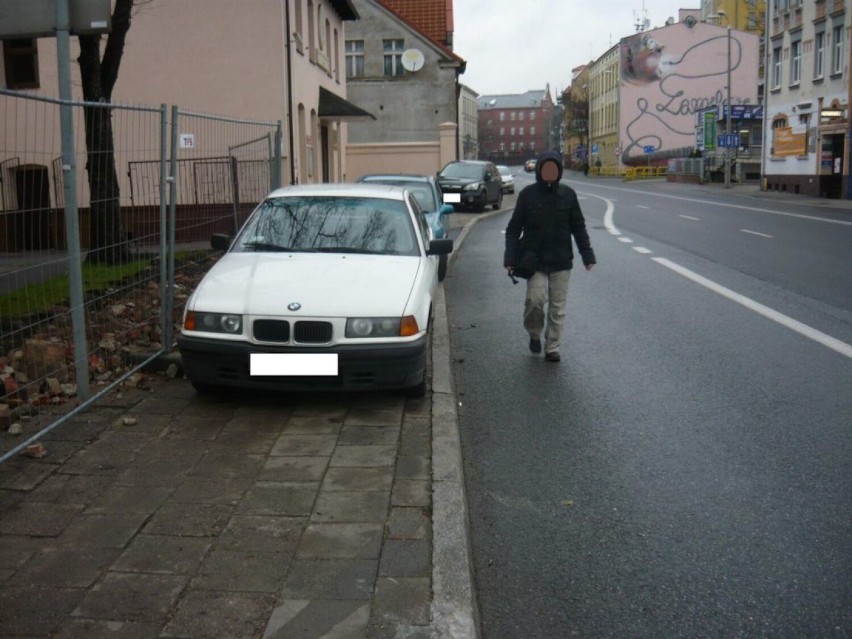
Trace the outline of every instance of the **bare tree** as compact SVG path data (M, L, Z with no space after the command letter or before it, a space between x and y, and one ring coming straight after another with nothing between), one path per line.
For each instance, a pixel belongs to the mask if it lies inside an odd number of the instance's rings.
M129 257L120 215L120 188L116 170L112 118L112 110L106 106L101 107L87 106L84 111L87 158L86 167L90 191L89 260L93 262L115 264L124 261ZM80 50L79 63L83 93L85 102L110 103L113 89L117 79L127 34L131 23L131 13L135 0L116 0L112 16L112 29L106 40L106 45L101 52L102 35L79 35Z

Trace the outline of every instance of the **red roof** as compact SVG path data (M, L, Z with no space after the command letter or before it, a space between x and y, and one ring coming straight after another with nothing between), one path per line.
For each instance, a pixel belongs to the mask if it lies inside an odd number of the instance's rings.
M403 18L410 24L436 42L448 47L452 46L453 18L453 0L379 0L380 3Z

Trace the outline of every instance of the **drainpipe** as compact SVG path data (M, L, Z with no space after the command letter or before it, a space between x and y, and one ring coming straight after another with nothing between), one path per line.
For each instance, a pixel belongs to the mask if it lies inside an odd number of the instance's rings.
M290 185L296 184L295 175L295 169L293 115L293 85L292 62L292 32L290 18L290 4L289 0L283 0L285 5L286 52L287 58L286 62L287 72L287 100L288 108L287 119L288 137L289 141L288 145L290 158Z

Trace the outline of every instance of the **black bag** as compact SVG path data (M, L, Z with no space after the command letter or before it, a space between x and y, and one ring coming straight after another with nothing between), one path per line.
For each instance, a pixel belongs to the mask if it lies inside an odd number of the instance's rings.
M512 274L517 277L524 279L528 279L535 273L537 265L537 255L531 251L526 251L521 256L517 264L513 269Z

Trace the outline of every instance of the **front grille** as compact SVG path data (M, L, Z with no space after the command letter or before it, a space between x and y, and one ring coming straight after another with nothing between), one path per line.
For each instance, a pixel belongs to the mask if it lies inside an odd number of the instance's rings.
M289 322L281 320L256 320L253 324L253 330L254 338L259 341L270 342L285 343L289 341L290 337L290 327Z
M303 343L327 343L331 341L332 337L332 324L328 322L314 321L297 321L294 326L294 337L296 342Z

